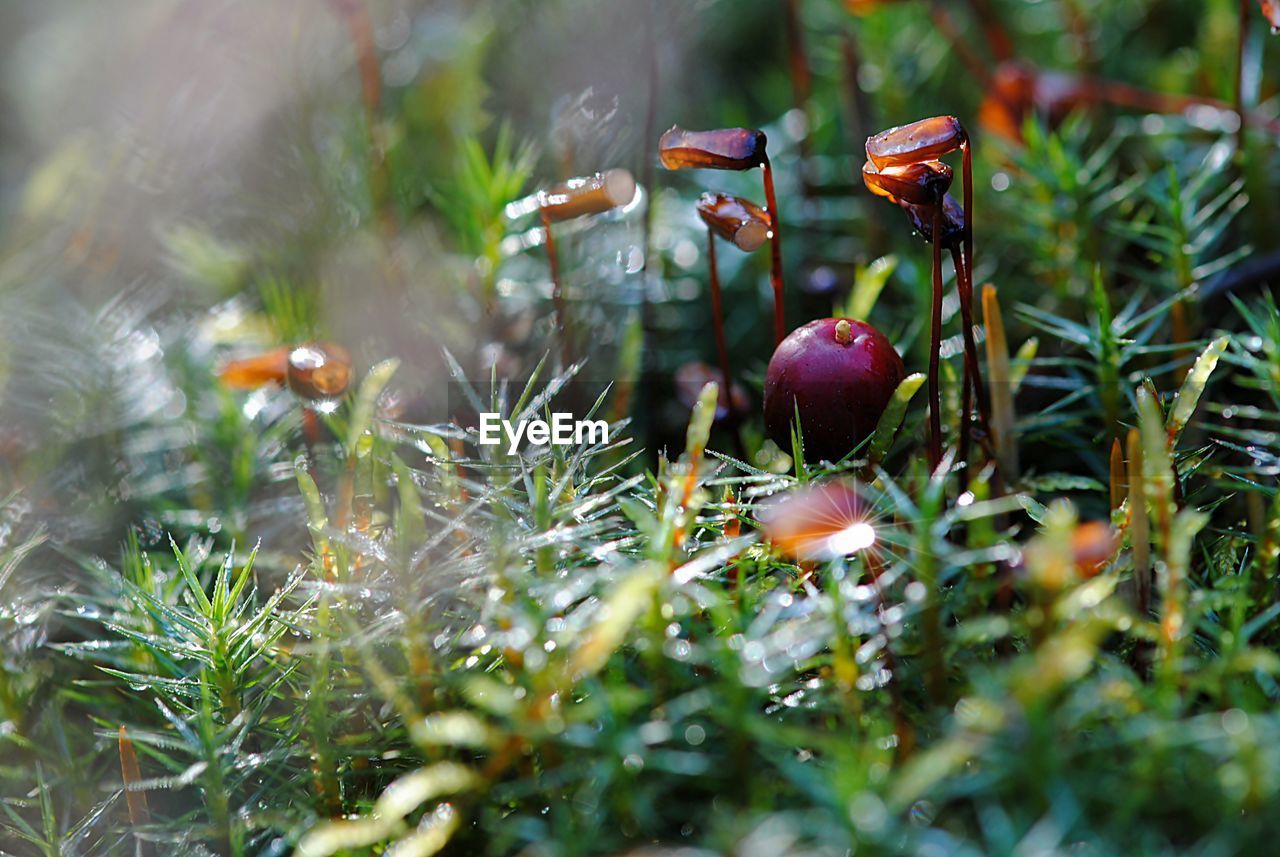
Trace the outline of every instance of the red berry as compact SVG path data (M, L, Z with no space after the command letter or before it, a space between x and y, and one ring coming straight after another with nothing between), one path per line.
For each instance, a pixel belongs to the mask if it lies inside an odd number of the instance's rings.
M768 366L764 388L764 415L767 434L784 450L790 450L791 426L795 412L799 413L807 461L840 460L873 432L895 389L906 375L904 364L888 339L872 326L859 320L830 318L810 322L789 334L778 346Z

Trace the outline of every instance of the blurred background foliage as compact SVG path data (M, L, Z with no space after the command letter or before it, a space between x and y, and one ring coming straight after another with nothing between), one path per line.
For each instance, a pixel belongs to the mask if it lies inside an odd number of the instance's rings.
M860 0L226 0L14 2L0 11L0 854L256 854L1099 854L1271 854L1280 799L1276 577L1280 545L1280 314L1277 310L1277 47L1254 0ZM756 173L667 173L654 166L664 128L763 127L777 173L791 326L853 306L888 335L913 373L928 362L929 247L859 180L864 138L883 128L942 113L959 116L975 139L977 283L996 285L1006 334L983 343L996 394L1016 404L1014 431L970 467L931 475L921 465L926 410L918 398L862 459L808 467L765 438L757 411L772 322L766 253L720 252L727 340L750 413L724 421L678 370L715 361L703 231L692 205L703 189L761 197ZM582 368L557 363L544 234L507 205L567 177L628 168L644 187L623 209L555 227L563 283ZM834 478L856 480L878 547L830 560L797 559L760 532L768 498ZM342 343L354 357L352 393L317 410L279 386L236 392L217 381L226 360L316 339ZM476 445L468 410L531 416L567 400L613 422L612 442L516 455ZM1074 109L993 122L989 98L1002 48L973 12L986 9L1009 35L1008 54L1079 96ZM943 373L949 448L959 431L961 364L956 299L948 293ZM1239 133L1237 81L1249 121Z

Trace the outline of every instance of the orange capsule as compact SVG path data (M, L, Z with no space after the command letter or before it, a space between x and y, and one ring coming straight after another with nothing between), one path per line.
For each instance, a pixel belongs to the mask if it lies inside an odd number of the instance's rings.
M272 383L285 384L287 374L289 354L292 349L286 346L250 357L227 361L218 372L219 381L228 388L239 390L255 389Z
M765 507L757 514L766 538L782 552L799 560L821 560L845 556L873 547L877 540L869 506L851 484L840 479L795 489Z
M917 205L932 205L946 193L953 181L953 171L949 166L939 161L923 161L878 169L869 161L864 163L862 172L865 186L874 194L885 197L895 202L906 202Z
M766 211L748 200L725 193L703 193L695 207L702 220L713 232L746 252L753 252L765 243L770 235L770 219Z
M549 189L538 193L538 207L551 221L558 222L592 214L602 213L627 204L635 197L636 183L631 173L624 169L612 169L590 176L575 178Z
M690 131L674 126L660 137L659 150L661 163L667 169L705 168L744 171L758 167L765 163L767 138L763 132L755 129L733 128L704 131Z
M344 347L331 343L308 343L293 348L288 354L286 383L293 392L302 398L311 400L330 399L343 395L348 388L352 371L352 363L350 355Z
M962 148L968 141L967 134L958 119L952 116L939 116L916 121L907 125L894 127L868 138L865 147L867 157L880 171L886 167L914 163L925 160L933 160Z
M1073 560L1077 571L1084 577L1089 578L1097 575L1114 556L1117 546L1116 534L1110 524L1101 521L1088 521L1078 525L1072 535Z
M225 386L239 390L255 389L270 384L288 386L297 396L312 400L336 398L346 391L351 375L351 358L346 349L333 343L321 342L277 348L251 357L228 361L219 372L219 379Z

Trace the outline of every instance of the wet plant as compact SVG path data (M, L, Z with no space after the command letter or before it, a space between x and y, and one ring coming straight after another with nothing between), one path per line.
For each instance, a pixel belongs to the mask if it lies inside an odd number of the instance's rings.
M284 385L302 401L303 428L310 458L314 458L314 449L321 437L320 413L332 412L337 402L347 391L352 372L351 356L343 346L329 342L316 342L282 347L260 354L227 361L219 370L219 381L229 389L250 390L273 384Z
M734 381L724 331L722 296L715 246L717 236L731 243L747 254L753 252L767 241L770 233L770 222L767 213L749 201L728 194L702 194L697 205L698 216L707 225L707 262L717 354L722 377L722 390L729 391Z
M967 458L971 396L976 396L978 414L985 428L988 410L973 332L973 245L972 230L973 182L972 155L967 133L956 117L936 117L889 129L866 140L867 161L862 170L864 183L872 192L900 205L933 247L931 335L928 378L931 402L929 447L931 464L936 467L942 456L939 368L942 320L942 247L947 242L955 264L963 328L964 354L964 410L961 421L961 457ZM957 150L962 152L964 204L957 216L947 194L952 180L952 170L936 158Z
M1131 83L1097 76L1089 32L1091 24L1078 0L1061 0L1064 21L1078 43L1079 71L1046 68L1020 50L988 0L973 0L969 3L971 16L982 31L986 56L975 49L958 21L951 15L951 4L934 0L927 4L931 28L942 34L984 96L977 117L982 129L1016 142L1022 140L1022 124L1030 118L1053 129L1074 112L1108 106L1131 110L1173 114L1198 109L1224 115L1236 114L1237 150L1244 149L1245 129L1251 122L1275 131L1277 126L1272 118L1251 112L1244 103L1245 70L1245 41L1255 14L1248 0L1239 2L1238 47L1236 57L1235 98L1230 102L1202 94L1162 92ZM907 0L848 0L846 7L857 17L872 15L884 6L905 4ZM1273 0L1259 0L1264 17L1275 26L1280 17Z
M604 213L631 203L636 195L636 182L631 173L624 169L612 169L601 173L570 179L560 184L539 191L530 198L509 203L504 210L508 218L515 219L535 209L542 223L543 237L551 280L551 298L554 309L554 333L559 342L563 367L571 365L574 358L574 336L564 295L559 261L552 226L556 223Z
M941 854L1270 855L1280 794L1280 609L1273 603L1280 544L1280 342L1268 109L1275 71L1263 64L1242 159L1233 143L1237 4L1226 2L797 3L809 80L795 76L779 4L579 3L460 3L336 4L345 20L279 4L224 3L113 13L130 37L130 62L177 55L184 64L117 75L86 37L102 24L93 3L0 9L0 32L17 34L2 157L6 211L0 294L0 852L19 856L405 855L735 857ZM791 336L770 337L772 284L728 297L777 221L750 203L765 138L750 129L685 134L652 151L667 114L726 128L762 116L778 181L807 188L788 217L788 246L822 288L793 295ZM897 206L863 206L839 102L867 116L926 116L944 104L988 132L970 154L984 250L976 264L965 246L972 224L943 153L961 138L946 117L874 142L863 182ZM488 444L466 414L531 425L565 411L607 424L604 435ZM646 171L661 162L718 169L720 195L682 184L612 191L611 163ZM543 217L554 232L575 359L566 363L548 309ZM1192 98L1169 114L1154 100L1103 110L1105 79ZM953 256L958 288L943 293L909 229ZM921 353L927 339L937 368L930 402L897 354ZM735 299L727 337L702 306L710 261L713 299ZM970 49L1008 99L957 71L957 51ZM607 104L567 146L564 114ZM962 434L928 461L933 416ZM965 313L975 284L983 286L980 319Z
M768 216L771 256L770 279L774 301L774 322L775 344L781 343L786 334L784 296L785 296L780 238L781 226L773 180L773 171L767 152L767 137L762 131L743 128L720 129L708 131L688 131L674 125L659 140L659 154L663 166L670 170L704 168L740 171L761 167Z

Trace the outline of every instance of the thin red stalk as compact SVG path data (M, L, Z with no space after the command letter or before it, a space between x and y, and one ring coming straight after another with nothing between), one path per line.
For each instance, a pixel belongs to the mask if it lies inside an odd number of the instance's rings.
M356 52L362 90L362 97L371 122L376 118L381 99L381 83L377 53L373 32L373 27L367 10L360 0L340 0L336 4L340 9Z
M775 344L781 344L786 334L784 303L784 287L782 263L780 231L780 219L775 194L771 165L767 157L762 165L764 190L766 198L766 205L770 218L771 240L771 268L770 277L774 298Z
M843 88L848 114L847 130L851 143L856 146L860 146L867 136L866 129L873 126L873 114L870 100L859 84L861 60L857 42L853 31L847 31L843 34L842 45L842 54L845 76Z
M978 425L982 427L982 433L978 437L978 444L988 459L999 460L991 444L991 410L986 383L982 378L982 370L978 362L978 345L974 342L973 333L975 322L973 315L973 272L968 269L956 248L951 247L951 261L955 263L957 289L960 293L960 309L965 335L965 391L964 404L965 422L960 425L968 429L968 415L972 406L977 405ZM972 432L960 430L960 458L968 461L969 443L972 438Z
M802 175L808 162L809 147L808 142L808 109L812 88L812 76L804 39L803 26L800 14L800 0L784 0L785 7L786 31L789 59L789 67L795 105L805 117L806 125L805 130L799 141Z
M320 441L320 421L316 410L308 405L303 405L302 409L304 446L306 451L308 472L313 481L318 482L318 474L315 450Z
M931 5L931 15L935 25L948 41L959 58L976 82L985 89L989 89L991 84L991 74L985 61L975 53L960 33L949 13L940 2L935 1Z
M1239 5L1238 32L1238 50L1236 76L1235 106L1239 122L1237 130L1237 152L1243 152L1246 140L1247 122L1245 107L1245 57L1250 18L1250 5L1253 0L1240 0Z
M1079 67L1082 72L1092 72L1096 67L1096 58L1092 49L1092 44L1089 23L1077 0L1066 0L1065 7L1066 23L1079 47L1080 51L1080 58Z
M954 245L950 248L956 275L958 296L961 309L964 347L963 356L963 386L958 455L958 460L964 464L961 473L961 491L967 489L968 462L971 434L970 418L973 406L973 395L975 386L981 383L976 356L976 345L973 341L972 332L972 320L966 310L966 288L971 286L966 277L966 273L961 254Z
M545 245L552 285L551 295L555 316L554 323L556 335L560 342L563 368L566 368L572 364L569 332L567 328L567 311L562 291L558 257L550 218L546 211L541 210L541 220L545 235Z
M644 137L645 144L642 148L641 182L645 195L645 207L643 223L642 252L643 275L640 304L641 324L641 336L647 336L650 321L649 316L650 256L654 205L654 159L648 145L656 138L656 126L659 73L656 52L655 19L650 15L646 28L646 50L648 66L648 93Z
M1011 38L1000 22L990 4L989 0L969 0L969 5L983 30L985 34L989 50L998 62L1002 62L1012 59L1014 54Z
M933 227L933 255L931 333L928 375L928 382L930 398L930 426L929 449L931 469L936 469L942 458L941 430L941 410L939 376L939 363L941 339L942 306L941 251L942 221L942 206L940 202L934 206Z
M1085 97L1092 102L1103 102L1130 109L1169 114L1180 113L1191 107L1203 106L1226 112L1237 112L1237 106L1215 98L1194 95L1159 93L1133 86L1129 84L1105 79L1085 78L1080 81L1080 88ZM1249 111L1248 119L1253 125L1266 129L1269 134L1280 134L1280 120L1268 118ZM1245 119L1244 113L1239 118Z
M355 51L368 130L370 150L370 175L371 195L375 210L386 228L394 228L394 213L390 204L388 171L378 127L382 90L378 55L373 26L369 13L362 0L331 0L330 4L342 19Z
M802 110L806 110L812 87L812 77L805 45L802 20L800 14L800 0L784 0L786 11L786 24L791 76L796 106Z
M960 424L958 458L963 463L960 476L961 482L961 491L967 490L968 483L970 442L971 438L971 426L970 415L972 407L973 390L975 382L966 368L963 381L962 404L962 411Z
M962 147L962 175L964 187L963 204L964 227L963 231L964 245L964 262L968 275L970 288L972 283L974 248L973 189L972 146L966 141Z
M972 145L967 141L962 148L962 177L964 186L963 203L963 213L965 224L963 233L964 239L963 274L958 270L957 275L959 298L962 315L964 342L973 377L973 387L978 409L978 415L983 429L990 437L989 408L986 388L982 381L976 345L973 338L974 317L973 312L974 231L975 227L973 198L974 194L972 156Z
M956 270L958 295L961 312L963 332L965 377L972 381L976 402L978 418L984 431L990 437L989 416L989 403L981 373L976 343L973 332L975 321L972 310L973 296L972 270L954 246L952 252L953 263ZM965 413L969 413L967 405Z
M732 380L729 358L723 327L723 317L721 292L717 266L716 241L714 233L708 227L708 254L709 276L714 328L719 364L724 383L723 393L732 411L733 401L731 388Z
M142 857L149 857L153 852L152 845L146 840L137 837L136 828L149 823L151 817L146 792L135 787L141 780L141 771L133 743L128 736L126 729L123 725L119 727L118 745L124 790L128 811L130 826L134 828L136 853Z

